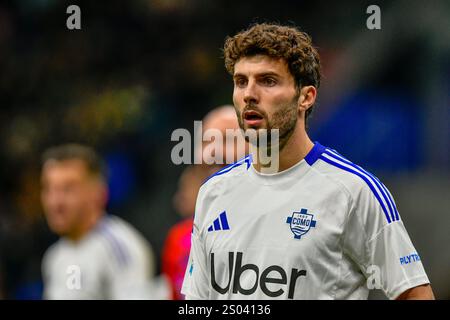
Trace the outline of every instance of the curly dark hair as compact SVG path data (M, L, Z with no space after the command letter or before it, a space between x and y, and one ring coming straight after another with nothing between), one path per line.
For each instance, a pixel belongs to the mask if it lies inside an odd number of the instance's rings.
M261 54L276 58L281 58L285 60L298 88L309 85L319 88L321 77L321 68L319 55L317 51L313 46L310 36L294 27L288 26L283 26L275 24L262 23L253 25L249 28L240 32L232 37L227 37L225 41L224 48L225 67L232 76L234 72L234 67L238 60L244 57ZM313 109L311 106L305 114L307 119Z

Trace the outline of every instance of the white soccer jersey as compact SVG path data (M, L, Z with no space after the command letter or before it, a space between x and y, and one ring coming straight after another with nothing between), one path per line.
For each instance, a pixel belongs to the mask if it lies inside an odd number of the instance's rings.
M303 160L287 170L274 174L261 174L254 169L249 156L223 169L211 177L200 189L195 212L191 251L182 291L190 299L367 299L369 290L368 283L383 290L388 298L393 299L408 289L429 282L419 257L400 218L391 194L377 178L332 150L317 143Z
M75 242L62 238L48 249L43 259L42 266L45 299L146 299L152 297L148 287L155 273L153 252L147 241L128 223L116 216L105 215L100 221L97 226L79 241Z

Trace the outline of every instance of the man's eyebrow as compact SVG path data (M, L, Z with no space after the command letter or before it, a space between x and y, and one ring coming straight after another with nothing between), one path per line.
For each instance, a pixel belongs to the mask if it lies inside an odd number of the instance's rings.
M278 77L281 76L277 73L273 71L269 71L265 72L257 73L256 72L255 77L259 77L274 76ZM237 73L233 75L233 78L247 77L247 75L241 73Z
M247 77L245 75L240 73L237 73L233 75L233 78L238 78Z
M265 72L259 73L254 76L259 77L273 76L278 77L279 75L279 74L273 71L269 71Z

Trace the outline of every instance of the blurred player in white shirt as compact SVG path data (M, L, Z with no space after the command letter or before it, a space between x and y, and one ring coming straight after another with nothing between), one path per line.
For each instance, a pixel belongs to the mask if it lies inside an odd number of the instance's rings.
M94 150L85 146L71 144L50 148L43 157L41 198L49 228L61 237L57 242L48 249L43 258L42 267L45 299L152 299L151 284L155 271L153 252L148 242L129 224L120 218L105 213L108 193L105 178L104 165Z
M373 274L377 286L391 299L434 299L433 293L420 259L406 231L391 194L377 178L331 149L311 141L306 131L306 121L315 102L320 80L320 61L308 35L292 27L264 24L257 24L225 41L225 63L234 80L233 100L242 130L279 130L279 156L274 170L251 155L221 170L207 180L200 189L196 205L190 258L182 290L187 299L367 299L369 290L368 281Z

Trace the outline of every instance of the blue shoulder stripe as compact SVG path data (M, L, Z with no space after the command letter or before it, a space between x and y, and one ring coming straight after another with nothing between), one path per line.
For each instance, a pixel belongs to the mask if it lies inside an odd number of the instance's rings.
M313 147L310 151L304 158L307 163L311 166L312 166L326 149L326 148L317 141L316 140Z
M126 266L130 261L130 257L126 249L123 244L111 231L109 227L106 222L102 221L98 229L100 234L106 239L113 253L117 260L119 266Z
M251 154L241 159L234 163L228 165L221 169L217 172L206 178L202 185L215 176L221 175L231 171L233 169L237 167L243 165L241 164L246 163L247 165L247 170L248 170L252 162L252 158Z
M388 205L392 220L394 221L399 220L399 215L397 209L393 200L391 196L386 187L382 184L380 180L369 172L365 170L361 167L353 163L335 151L334 152L327 149L326 153L334 158L343 162L354 168L356 170L368 176L381 192L382 195L385 201Z
M383 211L389 224L393 221L399 220L398 212L391 198L385 188L375 177L360 167L354 164L336 153L332 152L331 150L327 149L319 158L329 164L351 173L359 177L367 184L378 201ZM381 198L382 196L389 208L389 212ZM340 164L342 163L346 165ZM337 162L340 161L341 163Z

